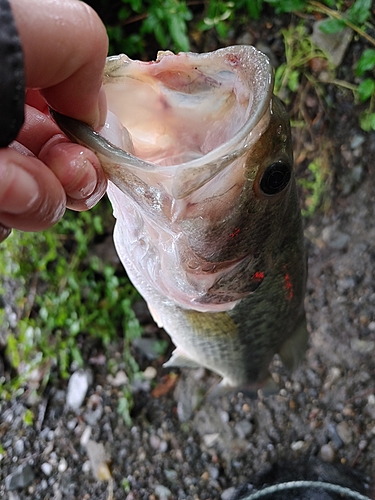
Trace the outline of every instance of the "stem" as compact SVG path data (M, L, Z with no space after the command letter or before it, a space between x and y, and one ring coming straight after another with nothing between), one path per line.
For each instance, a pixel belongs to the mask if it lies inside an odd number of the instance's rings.
M317 1L313 0L308 0L308 4L315 8L316 10L324 13L332 17L342 21L349 27L354 31L364 38L370 43L375 46L375 39L373 38L360 28L344 17L340 12L333 10L329 8Z
M326 82L329 83L346 88L354 92L358 91L357 90L357 86L353 84L350 84L350 83L343 80L338 79L334 79L331 81Z

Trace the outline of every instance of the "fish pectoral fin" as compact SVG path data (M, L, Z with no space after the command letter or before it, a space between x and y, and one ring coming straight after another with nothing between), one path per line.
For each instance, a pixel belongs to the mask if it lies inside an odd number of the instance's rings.
M163 364L163 367L168 368L174 367L185 368L201 368L201 365L192 359L187 356L181 349L177 348L172 354L171 358L167 362Z

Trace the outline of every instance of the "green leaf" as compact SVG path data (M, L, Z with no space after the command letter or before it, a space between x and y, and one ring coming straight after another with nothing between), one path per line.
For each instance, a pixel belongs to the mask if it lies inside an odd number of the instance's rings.
M256 20L259 18L262 8L263 4L263 0L247 0L246 3L247 9L250 17Z
M131 9L137 12L138 12L142 5L142 0L122 0L122 3L125 4L130 5Z
M119 414L123 419L126 425L129 427L132 425L132 420L130 414L133 404L131 394L127 392L129 391L124 390L124 396L119 398L118 404L118 408L117 410Z
M224 38L226 37L228 32L228 28L226 24L223 22L219 21L215 26L217 32L220 38Z
M171 36L176 45L176 49L183 51L188 51L190 47L189 40L186 34L187 29L185 21L179 17L175 16L170 19L169 27Z
M301 10L305 7L306 3L306 0L282 0L284 1L278 0L265 0L265 1L273 6L275 10L276 14L284 13L293 12Z
M129 10L124 7L123 7L119 10L118 15L118 19L123 21L129 18L131 13Z
M369 99L375 92L375 81L370 78L367 78L361 82L357 89L359 99L363 102Z
M364 71L372 70L375 66L375 50L373 49L366 49L362 54L359 60L358 61L356 69L356 74L357 76L361 76L366 72Z
M295 70L291 72L289 76L288 85L289 89L294 92L298 90L299 84L299 72L296 70Z
M23 419L26 426L30 426L32 425L34 421L34 417L33 413L30 409L26 409Z
M375 130L375 113L371 113L367 111L366 111L360 115L360 125L363 130L367 132L372 131L370 130Z
M359 25L365 23L368 18L369 19L372 0L356 0L353 5L349 8L347 12L347 16L348 20L354 24Z
M324 33L328 34L332 34L340 32L346 25L344 21L343 20L335 19L329 19L325 20L320 24L319 29Z

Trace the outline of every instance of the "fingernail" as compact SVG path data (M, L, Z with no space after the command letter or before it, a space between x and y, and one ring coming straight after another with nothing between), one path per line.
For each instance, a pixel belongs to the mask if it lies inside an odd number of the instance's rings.
M85 156L84 152L81 152L77 159L75 160L77 168L75 177L74 182L75 185L79 185L79 187L75 189L67 189L67 193L70 197L74 199L79 200L83 199L91 195L95 189L98 181L97 173L93 165Z
M22 166L13 163L9 163L0 169L0 185L7 186L5 190L0 189L0 193L1 211L10 214L21 214L27 212L27 209L32 206L39 195L39 187L36 181Z

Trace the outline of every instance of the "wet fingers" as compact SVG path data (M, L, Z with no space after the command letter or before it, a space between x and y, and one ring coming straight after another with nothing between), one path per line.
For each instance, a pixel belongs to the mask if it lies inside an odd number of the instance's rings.
M88 209L95 205L100 198L104 195L107 185L107 181L103 171L97 158L94 153L79 145L66 142L62 142L57 138L50 141L46 144L39 154L39 158L46 164L57 177L65 191L67 196L67 207L79 211Z

